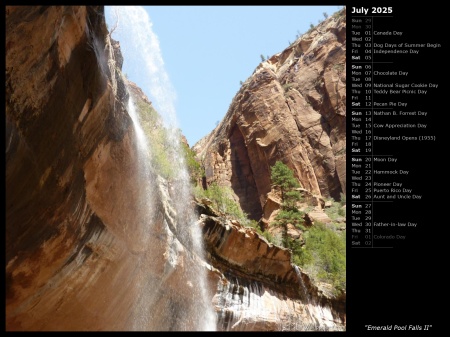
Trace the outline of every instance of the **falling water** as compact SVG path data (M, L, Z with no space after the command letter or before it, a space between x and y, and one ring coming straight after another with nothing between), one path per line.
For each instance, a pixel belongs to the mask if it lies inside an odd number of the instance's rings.
M152 322L152 317L156 316L170 326L170 330L206 330L211 331L216 329L216 315L213 309L206 282L206 272L203 266L203 249L200 229L196 224L196 217L191 204L189 177L181 150L180 137L178 133L174 103L175 93L165 70L158 39L152 29L152 23L146 11L142 7L120 6L109 9L115 13L118 21L112 35L120 43L125 62L138 68L143 80L138 83L141 88L152 100L157 111L163 116L169 139L170 148L166 149L175 177L169 181L162 178L151 167L152 174L145 173L142 184L150 184L154 194L158 195L160 199L159 204L164 206L163 234L158 236L158 240L164 236L165 244L153 255L164 260L160 275L156 277L141 274L136 282L139 286L137 290L139 294L133 309L134 321L132 330L161 330L162 325L167 330L167 326ZM151 154L152 143L146 145L147 139L140 125L138 115L130 96L128 110L133 121L140 151L144 153L143 158ZM175 280L189 290L190 294L177 294L174 284ZM185 303L180 308L180 297L184 297L193 303ZM162 261L154 261L155 269L160 267ZM143 202L154 203L152 196ZM177 322L177 318L182 318L184 323ZM153 181L149 181L148 176L154 176ZM143 264L142 268L153 268ZM189 259L190 265L182 259ZM151 161L145 160L148 167ZM148 270L150 275L156 272ZM154 205L149 205L150 210ZM183 268L183 272L178 271Z
M148 152L148 148L147 139L143 130L140 124L139 118L137 113L136 110L134 102L131 95L129 95L129 97L127 109L131 118L133 122L133 124L136 134L137 139L137 143L140 148L139 154L145 156Z
M314 302L304 283L301 273L300 269L295 264L294 269L295 271L304 295L304 301L307 303L305 308L311 320L315 326L315 330L324 330L336 328L333 322L333 315L328 307L323 307Z

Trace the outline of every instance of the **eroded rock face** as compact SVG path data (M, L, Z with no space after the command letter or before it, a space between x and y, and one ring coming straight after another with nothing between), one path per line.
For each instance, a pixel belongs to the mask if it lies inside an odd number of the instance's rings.
M291 263L291 254L289 250L269 243L252 228L243 226L233 220L228 220L217 216L202 214L200 220L209 262L216 270L210 270L214 275L211 287L216 286L216 293L213 299L213 303L218 314L218 330L272 331L345 330L345 293L339 298L328 294L315 285L301 269ZM203 213L215 214L212 209L202 204Z
M346 78L345 71L345 41L346 27L345 10L341 16L331 17L320 24L311 32L304 35L282 52L261 63L256 69L251 77L247 79L233 100L225 117L213 132L193 146L205 167L207 183L217 181L220 185L231 186L243 210L256 220L261 218L268 194L271 190L270 169L278 159L292 168L302 187L318 196L340 198L340 193L345 191L346 104L345 89Z
M175 237L164 220L165 206L156 184L150 186L142 182L158 180L151 172L143 170L132 122L126 109L128 93L118 71L121 61L117 42L110 39L106 29L102 7L37 6L35 7L6 7L6 279L6 330L186 330L199 329L200 316L185 314L198 307L199 285L190 283L188 272L199 272L200 265Z

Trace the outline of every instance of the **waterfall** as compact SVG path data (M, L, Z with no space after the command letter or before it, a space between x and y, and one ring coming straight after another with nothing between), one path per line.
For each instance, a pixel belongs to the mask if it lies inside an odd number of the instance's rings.
M133 122L133 126L136 133L137 143L139 147L139 154L147 159L148 150L148 146L146 137L144 132L140 124L139 117L136 111L135 105L131 95L129 95L128 106L127 105L128 112Z
M152 241L159 243L152 246L151 264L142 263L139 267L143 269L135 283L136 299L132 311L133 319L132 330L204 330L211 331L216 329L216 316L209 295L203 252L201 232L196 222L196 215L191 204L189 176L182 151L175 113L175 92L166 73L158 39L152 28L152 23L147 13L142 7L119 6L106 9L117 14L118 24L112 33L113 38L119 41L125 62L138 68L144 80L138 83L139 87L150 97L159 114L163 117L166 141L165 155L168 159L172 175L170 179L162 177L157 168L151 165L153 145L142 129L139 116L131 94L128 109L134 125L138 147L139 165L144 167L139 169L144 173L140 177L142 185L148 186L142 196L143 200L148 206L149 211L162 214L162 228L145 230L145 233L161 233ZM157 220L154 215L146 226L154 226Z
M332 330L335 326L333 322L333 316L329 307L324 307L314 302L304 283L299 267L295 264L294 269L295 271L303 292L304 296L304 300L306 305L305 308L311 320L315 326L315 330Z

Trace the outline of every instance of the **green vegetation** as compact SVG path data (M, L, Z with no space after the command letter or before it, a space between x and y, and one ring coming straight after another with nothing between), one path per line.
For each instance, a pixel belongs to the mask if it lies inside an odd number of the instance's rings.
M337 19L342 16L343 16L344 13L343 8L345 7L342 7L342 8L332 14L332 18L336 20ZM310 33L314 30L315 26L313 23L310 23L310 27L307 31L306 33ZM296 40L303 35L298 29L295 38ZM327 12L323 12L324 19L327 19L329 16ZM318 21L318 25L319 24L324 21L319 19ZM289 40L288 43L289 47L292 44Z
M149 155L152 167L156 172L166 179L171 179L176 176L176 171L178 168L173 162L172 158L176 157L175 153L176 149L174 148L173 143L170 139L168 130L164 128L162 118L150 104L140 99L136 99L135 102L136 109L139 116L141 126L147 138L148 142L152 146L149 150ZM177 136L181 138L181 135Z
M337 19L344 15L344 6L343 8L335 12L332 16L332 18L336 20Z
M276 239L267 231L263 231L257 221L248 219L248 215L240 208L239 204L234 201L232 197L232 190L228 187L216 185L218 183L214 183L209 186L207 190L203 190L200 186L194 186L194 194L197 199L208 198L212 203L212 207L216 210L222 213L225 217L239 221L239 223L245 226L252 227L270 243L278 244Z
M168 130L164 127L162 118L150 104L140 99L135 99L135 104L137 112L139 116L141 126L151 146L149 150L149 156L152 168L159 174L166 179L170 180L176 177L179 167L172 161L176 156L173 140L174 137L180 140L180 144L185 164L186 164L190 178L190 182L193 188L193 194L198 198L207 198L211 200L213 208L227 216L235 219L244 225L251 225L256 228L256 222L251 222L238 204L232 199L232 190L228 187L220 186L214 183L209 186L207 190L203 190L199 183L205 175L204 169L195 156L195 152L185 143L181 141L182 135L180 129L172 138ZM220 123L218 120L216 126Z
M332 284L337 291L345 288L345 270L346 266L345 247L345 231L340 231L334 223L328 224L316 223L308 229L304 227L304 212L300 211L298 207L301 197L299 189L300 185L292 170L279 160L271 167L271 176L272 184L280 191L282 203L280 210L275 218L274 224L281 228L281 237L273 236L266 230L262 229L257 221L248 219L247 215L233 198L233 192L230 187L220 186L216 183L210 184L205 191L200 183L205 174L204 169L195 157L195 153L185 143L181 142L185 162L187 166L193 188L193 194L198 198L208 198L211 202L211 206L225 217L239 221L242 225L252 227L269 242L289 248L292 253L292 262L300 266L315 280ZM139 115L142 127L151 145L150 147L152 167L165 178L169 180L174 177L178 168L173 162L174 154L174 149L169 132L163 125L162 118L149 103L141 100L137 100L136 108ZM345 215L345 195L341 194L340 202L330 199L332 205L324 210L333 221ZM297 240L288 235L288 223L302 232L302 236ZM174 136L181 138L181 132ZM307 207L306 212L313 208Z
M263 54L261 54L260 57L261 57L261 61L264 62L265 60L265 58Z
M285 92L287 92L297 84L294 82L290 82L292 83L286 83L282 86Z
M273 167L272 165L271 171L271 175L272 183L278 186L281 190L282 196L284 199L284 194L288 191L293 190L291 189L296 188L300 187L300 186L297 180L294 176L292 170L286 165L280 161L277 161Z
M339 75L342 71L343 73L344 68L344 64L342 63L337 63L339 64L335 64L333 67L333 70L334 68Z
M345 231L340 231L337 226L334 222L327 224L317 222L304 233L305 245L300 248L296 247L293 251L293 262L304 268L313 279L332 284L336 293L345 289L346 283L346 236ZM345 194L340 193L340 201L335 201L332 197L327 200L331 202L331 206L324 209L324 212L334 221L347 215L345 209L346 199Z
M340 201L341 205L346 205L346 196L345 194L341 192L340 195Z
M264 237L269 243L278 244L276 238L271 235L268 231L263 231L259 225L259 223L251 219L247 225L248 226L253 227L257 232L258 233Z
M292 262L304 268L310 275L313 279L332 284L337 292L345 288L346 283L346 244L345 232L339 232L334 224L327 225L317 222L311 227L307 229L303 226L303 213L296 206L297 202L301 200L300 194L296 189L300 186L292 171L286 165L279 161L272 167L271 175L272 183L280 188L282 196L282 204L281 209L275 219L276 224L283 227L283 236L282 245L292 251ZM325 210L330 218L334 220L340 217L345 217L345 208L341 208L345 203L345 195L341 193L341 201L337 202L331 199L333 205ZM302 230L303 234L303 240L293 239L287 235L287 224L289 223Z
M211 200L213 208L228 217L234 219L238 220L241 224L245 225L249 225L251 221L248 218L247 214L243 212L238 203L233 200L232 196L232 192L231 188L224 186L220 186L216 183L211 183L213 184L209 185L207 190L205 190L200 186L195 186L193 192L195 197L199 199L203 198L207 198Z
M136 109L139 115L141 125L147 136L153 131L156 126L162 126L162 119L160 115L155 110L152 105L142 100L135 100Z
M345 200L345 195L341 193L341 200L336 202L333 198L329 198L327 201L331 202L331 206L324 209L324 211L328 216L331 220L335 220L339 218L346 217L346 211L344 206L346 201Z
M187 166L191 184L194 185L199 181L200 181L205 174L204 170L200 164L195 158L195 152L191 149L189 147L186 143L182 143L182 148L185 160L185 162Z
M300 254L294 254L294 263L303 267L313 278L323 282L331 283L337 291L345 289L346 283L346 241L345 232L339 233L332 228L328 227L324 224L318 222L305 233L305 246L297 250Z
M142 129L147 137L149 144L152 144L150 151L151 164L152 168L164 178L169 179L173 177L174 173L168 153L170 148L167 131L163 126L161 117L151 105L142 100L135 100L136 110L138 113Z
M149 155L151 163L151 167L163 177L169 180L177 176L177 170L181 168L175 164L173 159L177 157L177 150L174 146L174 141L171 137L179 140L185 163L187 167L192 185L201 180L204 174L204 170L195 158L195 153L190 149L188 145L181 141L182 137L181 130L177 130L175 135L170 135L168 130L164 127L162 118L153 107L151 104L140 99L135 99L135 104L141 126L151 147L149 150Z
M297 202L301 201L300 192L296 189L300 187L298 180L294 177L293 172L288 166L279 161L277 161L271 169L271 177L272 183L280 189L282 201L281 208L275 219L275 225L283 227L283 246L290 248L291 242L288 238L288 223L300 229L304 230L303 223L303 213L297 207Z

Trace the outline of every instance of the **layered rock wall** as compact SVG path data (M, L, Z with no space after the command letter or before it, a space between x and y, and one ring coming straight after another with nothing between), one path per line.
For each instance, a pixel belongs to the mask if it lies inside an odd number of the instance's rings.
M340 198L340 193L345 193L346 109L345 85L346 81L345 61L346 49L346 32L345 9L340 14L329 18L304 35L282 52L261 63L243 85L234 98L226 115L219 125L207 136L194 145L194 149L205 168L207 183L217 181L220 185L231 186L243 210L256 220L261 218L268 194L271 190L270 169L278 159L288 165L294 172L303 188L318 196Z
M242 226L238 222L222 218L203 204L201 211L200 224L202 228L209 263L217 270L211 270L217 290L213 300L218 316L218 330L261 330L276 331L289 330L293 331L312 330L345 330L345 294L338 298L314 284L302 270L291 263L291 252L287 249L271 244L252 228Z

